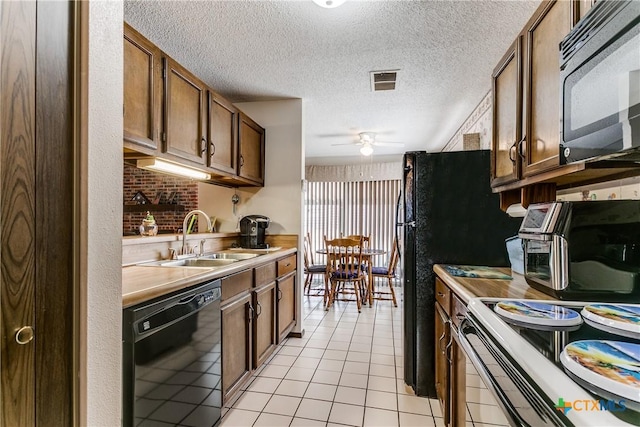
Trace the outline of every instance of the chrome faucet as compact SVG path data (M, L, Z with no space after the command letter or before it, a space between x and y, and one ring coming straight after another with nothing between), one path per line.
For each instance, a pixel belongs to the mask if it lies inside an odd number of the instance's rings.
M186 244L186 238L188 222L190 218L194 215L201 214L206 219L207 223L207 232L210 232L212 229L212 224L210 218L206 213L201 210L193 210L188 212L185 217L183 221L183 225L182 252L183 255L187 254L188 248Z

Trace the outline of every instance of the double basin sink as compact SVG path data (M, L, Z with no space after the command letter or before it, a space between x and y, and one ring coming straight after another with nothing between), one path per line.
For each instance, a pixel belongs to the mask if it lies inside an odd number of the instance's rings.
M207 267L205 268L221 267L240 261L253 258L259 256L259 254L251 253L214 253L212 254L204 255L199 257L195 257L173 260L164 260L143 264L149 266L176 267Z

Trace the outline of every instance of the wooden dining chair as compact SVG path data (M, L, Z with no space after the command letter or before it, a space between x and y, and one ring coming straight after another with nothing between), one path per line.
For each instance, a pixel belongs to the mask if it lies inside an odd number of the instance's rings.
M363 302L365 305L369 298L368 293L371 286L368 282L369 278L368 272L368 268L370 257L363 257L363 261L361 265L365 275L366 286L363 287L362 292ZM356 234L346 236L347 238L358 239L362 239L362 249L366 251L370 248L370 243L371 239L369 235Z
M327 254L327 275L330 285L329 297L326 306L327 311L339 295L355 294L357 309L361 313L362 300L362 296L365 286L365 278L366 274L362 268L362 239L357 239L341 238L330 240L325 237L325 246ZM353 285L353 292L347 289L347 284ZM339 285L342 285L342 290L338 290ZM351 299L340 298L344 300L350 301Z
M370 246L370 236L358 234L352 234L354 235L350 235L346 236L346 238L357 239L362 239L362 243L363 243L362 247L367 250Z
M391 295L391 299L395 307L397 307L397 302L393 284L393 280L396 275L396 269L399 259L398 244L397 239L394 239L388 265L384 267L372 267L371 275L373 279L371 285L371 290L373 299L384 300L390 300L382 295ZM375 278L380 278L387 279L389 291L384 291L376 290L375 283Z
M327 268L326 264L316 264L314 261L313 251L311 247L311 240L308 232L304 239L304 271L305 275L304 290L305 295L310 295L319 296L319 293L311 294L311 286L314 275L322 275L324 283L324 292L322 293L324 300L325 305L329 294L328 283L328 279L326 273Z

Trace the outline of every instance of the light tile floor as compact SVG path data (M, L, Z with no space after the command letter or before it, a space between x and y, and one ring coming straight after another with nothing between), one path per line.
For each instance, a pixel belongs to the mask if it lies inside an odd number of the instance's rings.
M277 348L268 361L256 371L243 392L224 408L222 426L386 426L444 426L438 399L418 397L403 382L402 301L401 288L397 288L399 306L395 308L390 301L375 301L372 307L364 306L359 314L354 302L337 301L328 312L324 310L322 297L303 296L303 305L305 335L302 339L290 338ZM507 422L492 396L482 383L473 366L467 365L467 427L506 426Z

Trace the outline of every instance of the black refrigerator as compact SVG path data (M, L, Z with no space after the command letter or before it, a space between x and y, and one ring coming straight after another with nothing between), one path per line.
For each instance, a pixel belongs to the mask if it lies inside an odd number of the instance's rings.
M440 153L408 152L403 157L404 173L402 199L403 212L398 219L398 226L403 230L404 310L404 380L420 396L436 397L435 386L435 275L433 269L434 264L454 264L496 266L510 266L504 239L517 234L522 218L512 218L500 210L499 195L491 193L490 180L490 150Z

